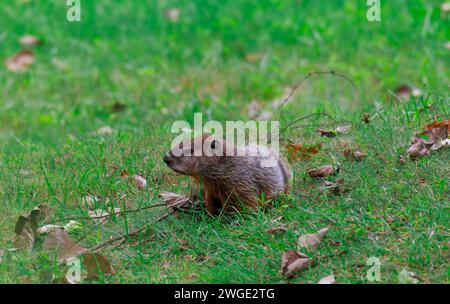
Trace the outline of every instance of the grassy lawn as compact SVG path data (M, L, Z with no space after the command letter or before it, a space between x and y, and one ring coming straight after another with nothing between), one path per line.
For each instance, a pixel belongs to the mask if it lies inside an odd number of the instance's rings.
M366 259L377 257L381 262L381 283L399 283L399 273L404 269L414 272L422 283L448 283L450 175L450 149L441 149L417 160L398 161L401 155L405 156L411 137L436 117L449 117L450 50L444 46L450 39L450 15L440 11L440 0L382 1L382 22L368 22L366 1L336 0L150 1L82 1L82 22L67 22L65 1L11 1L0 2L0 57L2 62L21 49L18 39L25 34L35 35L45 42L33 48L36 62L24 73L14 73L0 65L0 250L5 252L0 267L0 283L47 283L64 272L63 268L42 249L43 237L39 237L31 253L12 250L16 218L43 203L52 207L50 222L67 223L66 217L88 216L83 199L88 193L102 197L95 207L133 209L162 202L157 193L169 191L187 195L194 184L190 179L175 174L161 161L174 136L170 131L173 122L179 120L193 121L193 113L202 112L205 120L249 120L247 106L255 99L269 112L272 104L308 72L334 70L350 78L356 87L337 77L323 75L308 79L283 109L280 122L282 127L296 118L319 112L332 116L316 115L283 135L282 152L287 157L286 140L305 145L323 144L321 150L310 158L290 161L295 176L291 193L266 210L212 217L205 213L181 214L156 223L137 237L101 251L110 261L116 273L89 281L103 283L313 283L334 272L338 283L368 283ZM116 217L100 226L87 219L80 220L81 228L70 235L86 247L149 223L168 211L156 208ZM317 250L304 252L317 258L317 263L290 280L280 274L281 255L288 250L295 249L299 234L314 232L329 225L330 231ZM306 177L306 170L326 164L339 169L328 181L342 180L346 192L334 195L323 189L323 182ZM423 96L400 101L393 97L393 90L404 84L421 89ZM350 122L353 129L334 138L319 137L317 127L333 128ZM123 170L146 177L148 186L142 190L120 175ZM368 157L358 162L347 159L342 152L349 145L359 147ZM287 231L278 235L268 234L265 230L280 224L286 225ZM171 8L179 9L178 22L171 21L164 13ZM106 125L113 129L110 135L95 135L96 130ZM370 113L371 123L362 122L363 113Z

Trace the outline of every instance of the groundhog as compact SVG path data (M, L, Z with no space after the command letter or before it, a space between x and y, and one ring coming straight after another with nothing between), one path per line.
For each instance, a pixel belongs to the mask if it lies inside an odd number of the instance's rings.
M217 214L220 209L228 211L240 210L244 207L255 210L259 203L270 201L274 199L280 194L288 191L291 174L284 162L275 151L263 146L251 145L239 147L220 138L207 134L203 135L183 142L171 149L164 157L164 162L174 171L180 174L193 177L197 184L200 184L204 194L204 206L210 214Z

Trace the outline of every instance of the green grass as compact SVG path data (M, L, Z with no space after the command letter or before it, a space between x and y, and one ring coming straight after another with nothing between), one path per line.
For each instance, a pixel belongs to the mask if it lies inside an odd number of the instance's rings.
M337 125L323 117L305 121L309 126L285 134L294 142L306 144L324 142L324 148L310 159L291 164L295 174L293 191L273 208L257 212L216 217L183 214L158 223L137 239L103 251L113 264L117 274L96 281L111 283L282 283L287 281L279 273L281 256L284 251L295 248L298 234L313 232L328 225L332 228L322 245L310 255L320 257L320 263L288 281L296 283L315 282L334 271L339 283L368 283L366 260L373 256L381 259L382 283L398 283L398 272L405 268L416 273L424 283L448 282L449 196L449 149L434 152L431 156L401 164L397 159L406 153L410 137L436 116L449 114L448 94L450 51L443 46L449 39L449 16L439 12L440 1L382 1L382 21L374 24L366 20L366 1L275 1L265 0L223 1L88 1L82 1L82 23L70 23L65 20L66 9L62 1L2 1L0 5L0 57L2 61L21 49L17 39L24 34L33 34L45 40L45 44L35 48L36 62L25 74L15 74L0 66L0 249L7 251L0 266L0 283L48 282L62 271L41 249L41 238L32 253L11 251L16 218L43 202L53 207L52 221L63 221L66 214L87 216L81 200L88 193L110 198L109 206L133 208L158 202L158 192L167 191L187 194L193 183L187 178L175 175L162 163L162 156L169 148L173 137L169 128L175 120L192 121L194 112L203 112L205 120L248 120L246 108L252 99L268 105L309 71L335 70L355 81L355 89L336 77L326 76L312 78L303 85L283 111L281 124L314 112L326 112L339 121L350 121L353 125L351 132L331 139L319 137L315 132L317 124ZM74 240L91 231L81 245L89 246L150 222L165 211L152 209L117 218L97 228L91 221L82 221L83 231L72 235ZM321 183L305 177L306 169L329 163L341 170L329 180L342 178L349 191L341 195L329 195L321 190ZM398 102L388 92L404 83L419 87L429 98ZM342 141L350 141L369 154L362 162L348 161L341 153ZM140 173L148 179L148 187L141 191L119 177L125 168L131 174ZM290 230L278 237L265 232L279 216ZM180 8L179 23L171 23L163 14L170 7ZM114 135L104 137L91 134L106 124L114 129ZM62 71L52 64L54 57L64 61L69 68ZM110 108L117 102L127 105L124 112L113 113ZM363 112L369 112L374 118L371 124L361 122ZM245 59L248 54L258 54L261 59L253 63ZM188 249L180 244L179 239L187 241Z

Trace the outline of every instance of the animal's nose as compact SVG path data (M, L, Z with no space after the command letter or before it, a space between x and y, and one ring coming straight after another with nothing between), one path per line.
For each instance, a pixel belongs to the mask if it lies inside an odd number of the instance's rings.
M167 164L169 164L170 160L170 158L169 154L166 154L163 159L163 161Z

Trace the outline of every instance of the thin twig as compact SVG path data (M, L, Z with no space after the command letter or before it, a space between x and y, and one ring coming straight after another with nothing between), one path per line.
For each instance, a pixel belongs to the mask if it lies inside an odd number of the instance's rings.
M137 209L133 209L124 211L117 212L105 215L89 217L80 216L78 217L70 217L59 220L54 221L49 223L50 224L59 223L57 222L72 220L93 220L105 218L108 218L114 215L123 215L125 214L137 212L157 207L167 206L167 204L165 203L159 203L161 204L156 204L143 207Z
M176 212L176 210L174 210L160 217L154 221L150 223L148 223L141 227L128 233L124 233L116 237L108 239L108 240L89 248L89 252L94 252L99 250L107 246L124 240L129 237L132 237L138 234L148 228L149 226L161 221L165 219Z

